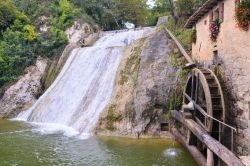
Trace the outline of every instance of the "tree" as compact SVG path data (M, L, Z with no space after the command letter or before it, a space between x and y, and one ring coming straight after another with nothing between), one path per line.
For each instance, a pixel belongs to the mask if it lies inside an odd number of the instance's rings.
M130 22L134 23L136 27L139 26L144 26L147 14L148 7L147 5L147 1L145 0L117 0L117 11L118 19L122 22Z
M9 0L0 0L0 32L4 31L9 25L13 23L16 18L18 10L17 12L17 10L14 4Z

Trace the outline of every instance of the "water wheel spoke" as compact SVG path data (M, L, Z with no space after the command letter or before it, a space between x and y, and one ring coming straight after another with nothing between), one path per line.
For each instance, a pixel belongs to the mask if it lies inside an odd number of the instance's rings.
M195 92L194 89L194 84L195 80L193 79L195 79L194 72L192 72L192 76L191 80L192 78L191 91L191 98L192 100Z
M199 72L196 78L196 88L195 93L196 91L195 96L195 103L197 103L199 91Z
M200 69L197 68L193 69L191 74L188 80L186 85L186 89L184 93L184 103L187 104L191 102L192 102L194 106L194 110L192 113L196 122L200 124L202 123L202 126L208 131L212 133L213 131L217 131L216 127L213 127L213 120L208 116L224 121L224 108L222 100L222 95L220 91L220 87L218 84L217 78L215 76L210 70L204 69Z

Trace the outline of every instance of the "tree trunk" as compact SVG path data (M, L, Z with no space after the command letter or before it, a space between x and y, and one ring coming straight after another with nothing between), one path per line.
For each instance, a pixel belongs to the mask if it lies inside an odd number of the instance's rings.
M176 25L178 21L178 18L175 11L175 8L173 0L169 0L170 8L170 13L172 17L174 20L174 24Z

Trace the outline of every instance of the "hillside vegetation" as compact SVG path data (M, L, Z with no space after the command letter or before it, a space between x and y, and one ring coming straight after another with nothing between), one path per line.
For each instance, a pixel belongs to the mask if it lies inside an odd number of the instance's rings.
M205 0L178 0L174 5L172 0L155 0L155 4L152 8L147 5L147 0L0 0L0 94L1 92L1 88L8 83L16 80L23 73L25 68L33 63L39 56L44 57L52 58L57 55L60 55L67 44L68 40L65 31L68 27L72 26L75 20L79 20L93 24L97 23L102 30L113 30L125 28L125 22L133 23L136 27L143 26L152 26L156 24L158 17L165 15L171 15L174 21L171 26L176 35L181 37L182 41L187 41L187 35L181 27L184 21L180 24L179 18L185 19Z

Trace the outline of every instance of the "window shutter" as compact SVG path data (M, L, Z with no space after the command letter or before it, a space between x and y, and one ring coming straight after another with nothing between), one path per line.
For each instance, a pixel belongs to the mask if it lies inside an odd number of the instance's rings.
M211 24L213 21L213 11L211 11L210 13L209 20Z
M219 18L222 23L224 20L224 4L223 2L220 6L219 11Z
M240 4L240 0L235 0L235 7L236 7Z

